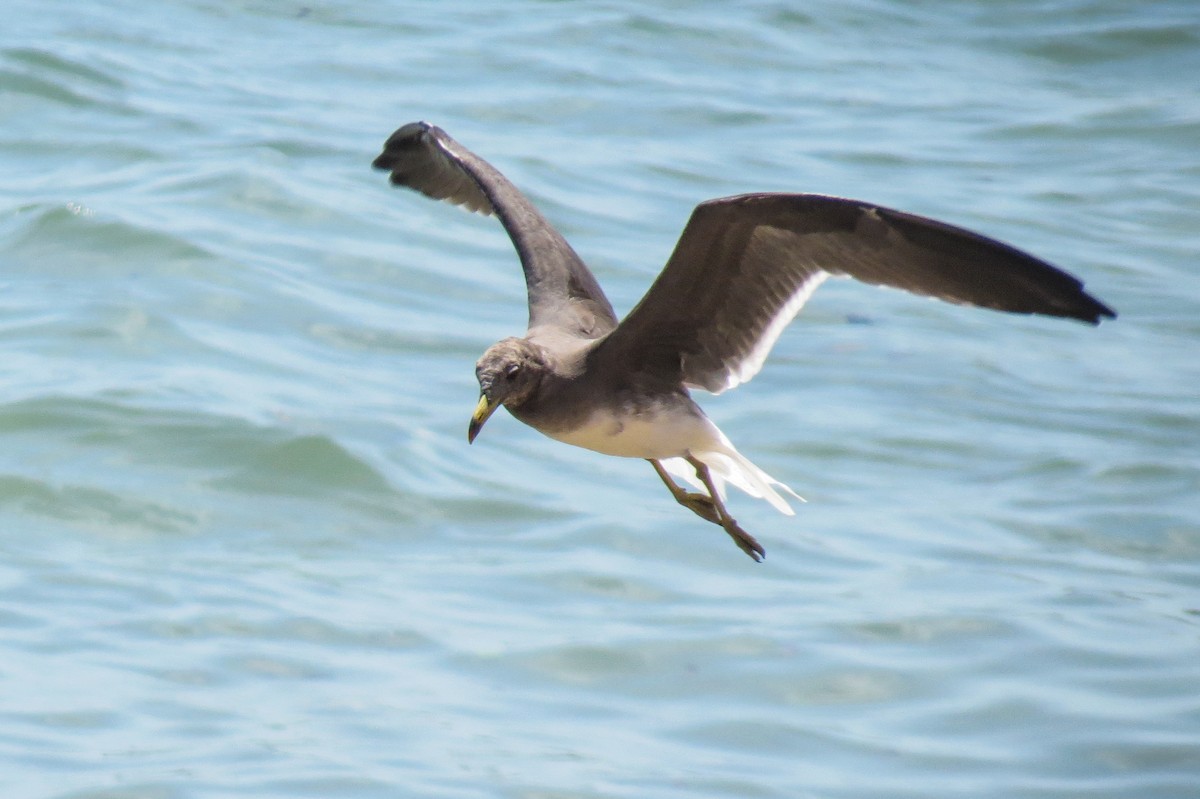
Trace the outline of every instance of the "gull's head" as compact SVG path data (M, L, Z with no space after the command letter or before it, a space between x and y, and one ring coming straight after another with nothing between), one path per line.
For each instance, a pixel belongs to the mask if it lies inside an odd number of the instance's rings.
M548 368L541 348L524 339L512 337L496 343L486 351L476 364L476 375L479 383L481 394L470 423L468 433L468 441L472 443L486 421L502 404L511 407L521 406L535 392Z

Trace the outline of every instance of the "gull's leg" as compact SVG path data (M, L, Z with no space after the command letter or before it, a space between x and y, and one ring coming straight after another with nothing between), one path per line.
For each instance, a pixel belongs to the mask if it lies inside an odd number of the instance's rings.
M717 523L727 532L741 550L757 562L761 562L765 555L765 551L755 538L741 528L729 514L720 498L711 478L707 465L688 454L685 459L695 468L697 475L704 484L708 491L714 508L718 517Z
M713 499L706 495L687 491L676 484L657 460L648 459L655 470L677 502L691 510L702 518L715 524L721 525L722 523Z

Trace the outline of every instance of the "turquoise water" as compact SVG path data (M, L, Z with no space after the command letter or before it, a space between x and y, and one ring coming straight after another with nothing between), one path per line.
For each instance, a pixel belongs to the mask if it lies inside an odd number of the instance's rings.
M808 4L119 2L17 2L0 28L0 794L53 798L358 797L1195 797L1200 775L1200 17L1194 2L817 2ZM499 414L470 448L465 427L477 395L472 362L490 342L524 328L524 284L497 223L390 188L368 165L394 127L417 118L440 124L523 186L591 264L620 312L629 309L653 279L697 201L750 190L813 191L859 197L946 219L1013 242L1075 272L1122 317L1099 327L965 310L846 282L823 287L752 384L703 403L744 454L810 500L790 519L742 495L731 508L769 552L760 566L671 500L647 466L561 446Z

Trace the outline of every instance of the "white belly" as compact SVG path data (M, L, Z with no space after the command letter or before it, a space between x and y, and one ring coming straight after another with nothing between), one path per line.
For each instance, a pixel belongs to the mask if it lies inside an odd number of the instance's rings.
M707 418L689 413L676 411L619 418L604 412L598 412L592 415L584 426L573 430L546 433L556 440L609 455L657 460L683 456L691 452L707 450L720 439L720 434Z
M682 458L689 455L706 464L719 495L724 496L724 486L727 481L753 496L764 498L784 514L790 515L794 512L776 490L780 489L802 501L790 488L771 477L741 455L715 425L696 408L687 409L676 406L634 416L620 417L604 412L594 413L583 426L569 431L541 431L559 441L613 456L658 460L672 474L690 482L702 491L708 491L696 475L692 464Z

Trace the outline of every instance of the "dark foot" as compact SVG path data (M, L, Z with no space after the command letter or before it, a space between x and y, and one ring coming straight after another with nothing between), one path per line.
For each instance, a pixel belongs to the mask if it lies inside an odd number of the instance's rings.
M730 516L719 498L719 494L713 482L708 468L704 463L689 455L687 459L696 471L697 475L708 491L710 496L705 497L711 505L717 518L708 520L720 525L734 541L739 548L756 562L761 562L765 556L765 549Z
M706 466L695 458L688 456L688 460L696 470L697 475L708 490L708 495L686 491L675 484L661 465L656 460L648 459L651 464L678 503L689 509L705 520L723 528L730 536L738 547L756 562L761 562L765 556L765 551L755 538L741 528L733 518L729 516L721 501Z
M739 548L756 562L762 562L765 556L765 550L754 537L741 528L733 518L726 517L723 522L718 522L730 536Z
M678 502L692 511L705 520L718 525L722 523L714 502L709 496L700 493L684 492L676 497Z
M649 461L674 498L678 503L691 510L705 520L718 525L722 524L720 515L713 500L707 495L699 493L689 492L675 484L668 474L658 461L650 459Z

